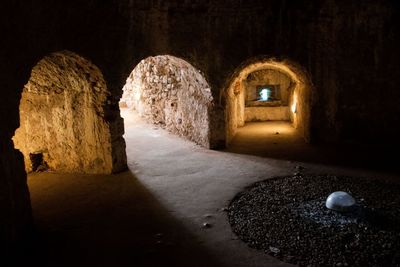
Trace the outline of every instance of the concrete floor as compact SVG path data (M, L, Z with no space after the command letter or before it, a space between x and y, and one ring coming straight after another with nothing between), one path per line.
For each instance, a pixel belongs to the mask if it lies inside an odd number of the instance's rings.
M379 147L372 145L366 145L362 146L353 144L333 144L329 145L325 144L306 144L303 139L296 129L293 128L289 122L279 121L274 122L257 122L247 123L244 127L238 128L237 132L230 146L225 151L233 153L253 155L267 158L285 160L344 167L373 170L383 172L399 173L400 166L392 155L398 153L395 147L391 148Z
M250 124L240 129L230 148L225 151L215 151L204 149L154 126L146 124L136 117L128 115L124 110L128 161L130 171L115 175L78 175L47 173L30 174L28 178L34 215L38 232L38 239L31 259L48 266L254 266L289 266L261 252L249 248L232 233L223 209L237 193L250 184L270 177L294 174L298 165L305 167L304 173L326 173L362 176L379 175L383 178L398 178L392 175L375 172L365 169L333 166L313 161L315 151L303 142L290 125L283 123L272 123ZM206 222L211 224L210 228L201 227ZM306 160L300 163L302 155Z

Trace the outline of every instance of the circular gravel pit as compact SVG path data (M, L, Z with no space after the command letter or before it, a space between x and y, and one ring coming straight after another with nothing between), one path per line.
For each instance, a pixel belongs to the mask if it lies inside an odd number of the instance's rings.
M400 266L400 185L374 179L365 179L324 175L302 175L297 176L273 178L255 184L247 188L233 199L228 210L228 218L234 232L251 247L261 250L285 262L296 264L302 266ZM356 199L356 204L349 212L339 212L327 209L325 203L327 196L334 191L347 191Z

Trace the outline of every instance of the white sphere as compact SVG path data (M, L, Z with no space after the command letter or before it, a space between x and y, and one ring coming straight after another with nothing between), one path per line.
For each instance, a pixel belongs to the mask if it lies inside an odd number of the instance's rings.
M329 209L337 211L348 211L352 207L354 206L356 202L355 200L349 193L341 191L338 191L331 193L328 197L326 201L326 207Z

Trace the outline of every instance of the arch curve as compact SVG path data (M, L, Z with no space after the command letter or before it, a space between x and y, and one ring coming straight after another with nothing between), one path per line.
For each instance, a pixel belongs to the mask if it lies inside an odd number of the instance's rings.
M241 84L250 74L259 72L265 70L270 70L287 76L291 79L287 88L288 92L287 106L289 107L289 118L295 128L297 128L307 143L311 141L311 135L310 130L313 86L307 72L298 64L288 59L279 60L275 58L264 56L260 56L248 60L244 62L235 70L227 81L220 95L220 104L225 106L226 144L228 146L236 132L237 127L244 125L245 120L244 109L244 93Z
M121 105L137 111L140 116L144 117L146 121L154 124L158 124L164 127L169 131L192 141L204 147L210 148L210 112L213 102L210 86L200 71L183 59L168 55L161 55L144 59L136 66L129 76L123 90L124 92L121 101Z
M15 147L23 153L25 162L25 167L28 172L34 170L32 159L33 155L41 154L43 167L60 172L99 173L113 173L113 166L110 124L106 119L107 99L110 95L100 69L88 60L67 50L53 53L40 60L32 69L30 78L23 89L20 105L20 126L17 130L13 139Z

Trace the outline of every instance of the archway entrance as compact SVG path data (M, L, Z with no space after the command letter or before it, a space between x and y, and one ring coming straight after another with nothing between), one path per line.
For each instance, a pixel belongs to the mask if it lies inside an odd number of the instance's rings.
M69 51L61 51L45 57L32 69L31 77L23 90L20 105L20 126L17 130L13 139L15 147L23 153L27 172L48 169L59 172L86 173L111 173L113 168L111 138L109 124L105 119L105 107L109 93L101 71L89 61Z
M210 111L213 99L211 93L210 87L205 79L200 72L187 62L181 59L172 56L164 55L163 56L149 57L141 61L135 68L129 76L123 90L124 92L120 104L122 112L127 116L133 112L139 115L149 123L160 126L173 133L207 148L210 147Z
M295 64L287 61L278 61L267 59L248 64L238 69L231 80L226 92L226 144L228 148L233 144L239 144L248 148L266 145L275 145L282 141L287 143L310 142L310 115L311 85L302 69Z

